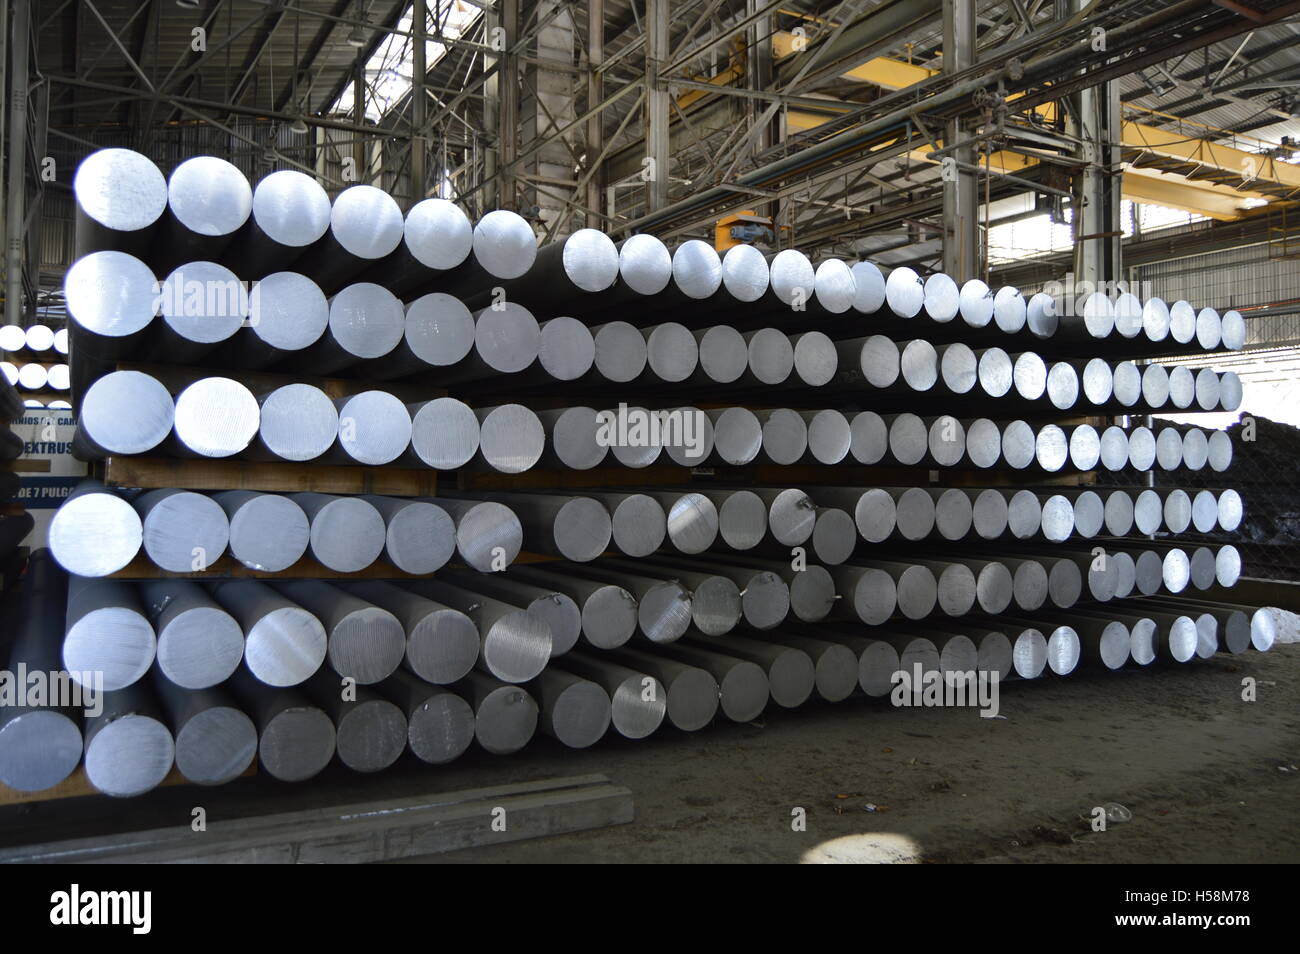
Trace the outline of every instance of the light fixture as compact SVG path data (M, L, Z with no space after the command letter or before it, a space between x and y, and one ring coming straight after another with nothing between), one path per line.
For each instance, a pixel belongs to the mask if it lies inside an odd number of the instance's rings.
M199 0L175 0L177 6L183 9L200 9L200 4Z
M302 117L296 117L290 124L288 128L291 133L298 135L302 135L308 133L309 129L305 121Z

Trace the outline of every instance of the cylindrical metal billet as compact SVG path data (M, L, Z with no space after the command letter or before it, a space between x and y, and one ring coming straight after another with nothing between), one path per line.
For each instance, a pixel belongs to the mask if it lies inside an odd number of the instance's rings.
M724 652L729 655L753 662L762 668L767 678L772 701L784 708L795 708L807 701L815 688L816 672L811 656L800 648L733 635L722 639L694 640L684 644Z
M533 565L514 567L508 574L508 578L566 595L580 610L581 634L586 642L599 649L609 649L621 646L631 638L637 628L637 602L631 593L619 585L583 579L568 573Z
M546 621L551 633L551 658L562 656L577 644L582 628L581 612L576 601L560 590L500 574L483 574L452 570L439 578L470 591L483 594L513 605L525 608L528 613Z
M260 405L247 387L231 378L207 377L189 384L176 395L173 431L175 449L187 455L216 458L230 457L246 449L257 434L260 422Z
M475 738L475 713L463 697L449 689L429 684L400 669L375 688L402 709L407 721L407 745L416 757L429 764L444 764L460 756Z
M229 580L212 584L210 593L240 624L245 638L244 661L249 674L268 686L287 687L299 684L320 668L326 657L328 640L325 628L313 614L261 582L250 580Z
M171 431L174 423L174 402L166 388L152 376L136 371L113 371L97 379L82 395L77 428L73 441L73 453L78 459L91 460L117 454L128 455L148 453L163 442Z
M79 164L73 179L72 190L76 205L76 256L81 257L100 250L116 249L142 255L147 251L155 228L167 207L167 181L152 160L129 149L110 148L94 151Z
M658 729L666 715L668 693L664 685L655 677L612 661L612 654L594 655L581 650L570 654L560 663L561 671L575 675L595 683L606 693L610 707L610 720L618 734L630 739L643 739Z
M837 702L847 698L858 685L859 665L858 655L849 647L839 643L798 633L777 631L764 636L769 642L800 650L808 655L814 666L814 687L819 697L828 702Z
M216 260L247 222L252 208L252 190L244 174L233 164L219 157L202 155L184 160L172 171L167 184L167 210L162 217L149 256L166 272L185 261Z
M667 537L667 517L662 505L653 497L644 493L629 493L597 492L589 495L605 506L611 517L611 536L615 547L625 555L636 558L648 556L659 549Z
M392 584L378 581L356 581L343 584L343 589L353 596L388 612L399 621L405 634L404 657L406 666L424 681L439 685L449 684L463 677L477 661L480 649L479 636L474 624L466 614Z
M229 539L229 521L220 504L205 495L173 488L146 491L134 500L133 505L141 519L143 531L143 547L150 560L163 569L175 572L190 572L206 570L225 553Z
M545 431L535 412L519 404L506 404L501 406L476 408L474 412L480 424L479 450L483 460L492 469L505 473L521 473L533 467L541 458L545 445Z
M530 694L520 686L508 684L483 673L472 671L453 687L473 708L475 715L474 737L482 748L493 754L500 755L512 754L526 746L535 733L539 714L536 702Z
M323 188L314 178L295 170L278 170L263 177L252 191L250 216L240 231L226 247L223 258L224 263L243 278L256 279L285 266L322 237L329 227L331 208L329 197Z
M84 766L87 779L98 791L116 797L131 797L145 793L161 783L174 765L175 747L173 737L146 683L138 682L128 687L102 693L97 700L98 713L86 717Z
M63 663L74 681L110 691L126 688L140 679L153 663L156 651L156 635L132 585L115 580L74 577L69 580L67 603L66 630L62 648Z
M357 184L344 189L336 196L331 206L329 230L296 260L297 266L325 287L336 290L364 269L385 258L397 249L404 236L404 222L402 214L395 200L381 189L365 184Z
M480 669L506 682L521 683L533 678L545 667L552 654L552 633L546 620L527 609L527 598L508 603L437 580L423 580L406 584L412 592L462 612L474 622L479 634L481 650L477 664Z
M257 728L225 690L214 688L182 688L156 672L152 685L174 740L176 767L189 782L201 785L217 785L232 781L248 769L256 755L258 743Z
M233 557L251 569L278 572L286 569L302 557L309 543L309 521L302 508L289 497L239 490L214 493L213 498L225 511L229 524L229 549Z
M408 725L402 710L370 686L350 684L329 670L322 669L304 684L303 690L334 721L336 736L336 750L341 762L352 770L365 773L380 771L392 765L406 748Z
M554 669L546 669L528 685L540 708L539 724L542 730L569 748L586 748L598 741L606 732L611 722L612 706L606 690L590 680Z
M275 582L278 592L311 613L324 627L327 637L327 659L334 672L362 684L377 683L393 672L403 660L406 648L405 629L395 615L327 582L318 580L285 580Z
M372 466L379 466L393 462L407 451L412 439L412 423L405 405L395 396L385 391L369 390L348 397L336 399L335 404L338 411L338 441L334 459Z
M52 787L67 778L80 762L83 750L80 698L43 700L47 704L33 705L36 700L16 694L0 705L0 782L17 791L38 791ZM7 672L59 674L65 668L62 658L67 600L68 577L45 548L33 552L20 592L16 629L6 665ZM69 683L75 694L80 683Z
M159 672L170 683L184 690L206 689L225 681L238 666L244 654L244 635L239 623L195 583L183 580L153 580L139 583L139 598L156 634L156 656Z
M292 383L277 388L259 397L260 412L257 439L248 456L290 461L314 460L327 452L334 444L339 435L339 413L333 401L319 388L305 383Z
M291 782L304 781L320 773L331 760L336 751L336 731L332 719L297 689L271 687L260 681L245 667L240 667L232 677L229 686L244 710L252 719L258 731L258 765L275 779Z
M637 603L637 626L642 635L652 643L672 642L683 635L692 621L692 600L690 592L680 582L642 573L629 573L606 567L602 564L582 564L568 569L576 576L621 587L634 596Z
M356 572L367 567L381 555L386 542L386 527L383 518L372 504L363 499L311 492L299 492L288 497L303 510L310 523L309 546L312 556L327 567L339 572Z

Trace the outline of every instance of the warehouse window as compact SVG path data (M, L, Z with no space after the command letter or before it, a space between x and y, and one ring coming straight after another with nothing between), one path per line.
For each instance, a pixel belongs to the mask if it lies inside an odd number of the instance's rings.
M413 5L405 11L396 28L398 33L388 33L364 66L368 93L365 112L367 118L377 122L393 108L411 90L413 71L413 43L409 35L412 28ZM469 33L481 14L479 9L462 0L452 0L448 3L435 0L430 5L430 16L426 28L429 37L438 33L441 23L441 36L453 41ZM350 113L354 108L355 83L348 83L331 111L337 113ZM448 47L437 39L427 39L426 44L426 63L430 69L446 54Z

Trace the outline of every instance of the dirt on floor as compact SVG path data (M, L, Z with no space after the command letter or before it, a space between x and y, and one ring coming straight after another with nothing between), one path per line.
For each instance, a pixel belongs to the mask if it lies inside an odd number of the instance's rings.
M628 825L466 850L419 860L443 862L794 862L809 858L876 859L881 842L890 859L940 862L1300 862L1300 643L1258 653L1117 673L1086 672L1001 686L1000 719L982 719L974 709L901 709L863 698L766 712L755 724L718 723L692 735L665 727L649 739L634 743L611 735L590 749L574 752L541 735L519 754L500 758L475 750L446 767L427 767L408 756L386 773L362 777L335 764L311 782L291 786L258 776L213 789L167 786L138 799L78 798L0 808L0 844L29 844L115 831L187 824L197 797L211 820L599 772L634 793L635 821ZM1091 814L1111 802L1125 807L1133 817L1094 832ZM1242 701L1245 679L1254 680L1257 700ZM796 808L806 813L806 830L795 831Z
M586 752L560 752L549 742L512 759L502 775L516 781L544 773L602 772L636 796L636 821L631 825L445 854L446 862L795 862L830 840L866 834L894 834L925 862L1298 862L1300 853L1300 644L1237 657L1220 656L1183 667L1072 675L1002 686L1000 719L983 719L972 709L900 709L862 699L767 712L757 724L721 724L690 736L668 730L645 742L607 741ZM1132 819L1093 831L1093 810L1114 801L1130 811ZM806 832L792 831L793 808L806 809ZM1243 679L1255 679L1257 701L1242 701Z

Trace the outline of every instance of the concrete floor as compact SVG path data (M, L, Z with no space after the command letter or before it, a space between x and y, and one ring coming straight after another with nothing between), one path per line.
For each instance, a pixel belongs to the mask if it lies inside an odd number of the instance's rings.
M767 712L756 724L720 723L691 736L668 728L641 743L610 737L588 750L571 751L542 736L515 757L495 757L476 751L442 769L404 760L383 776L358 776L335 766L309 784L292 786L252 777L218 789L166 788L129 802L89 798L0 809L0 843L11 844L188 821L191 806L202 803L217 818L577 774L602 773L634 792L637 819L630 825L451 853L422 860L445 862L792 862L834 838L887 833L902 837L927 862L1294 862L1300 859L1300 819L1295 810L1300 779L1300 644L1263 654L1223 657L1182 667L1071 676L1003 686L1000 719L982 719L971 709L899 709L862 699ZM1133 820L1097 834L1084 821L1093 807L1116 801L1132 811ZM1258 681L1258 702L1241 701L1241 682L1247 675ZM791 811L806 809L807 831L791 831Z

